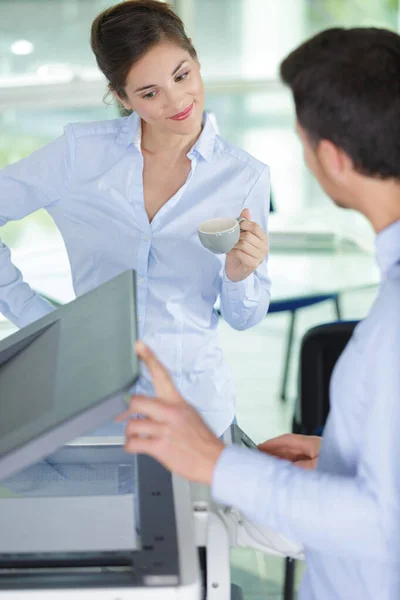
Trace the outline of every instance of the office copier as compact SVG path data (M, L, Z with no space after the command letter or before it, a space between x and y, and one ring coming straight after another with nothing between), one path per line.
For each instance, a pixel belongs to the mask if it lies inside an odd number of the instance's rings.
M122 425L112 421L127 406L129 391L140 373L133 347L137 334L135 315L135 278L133 272L126 272L0 342L0 600L137 600L230 600L232 591L229 568L229 553L232 546L249 546L277 554L302 557L302 548L278 535L255 527L234 509L212 503L208 487L189 483L169 473L151 457L127 455L123 449ZM225 443L253 444L237 426L232 426L225 436Z

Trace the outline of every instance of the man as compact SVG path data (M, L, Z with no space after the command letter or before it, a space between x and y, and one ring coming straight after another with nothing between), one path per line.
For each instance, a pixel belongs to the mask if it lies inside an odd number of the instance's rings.
M382 281L377 299L367 318L358 325L334 372L331 384L331 409L323 439L286 435L261 445L262 452L224 446L208 429L197 414L179 395L166 372L149 350L139 343L136 351L152 372L157 398L133 397L131 411L147 416L148 420L130 420L126 430L126 449L130 452L148 453L179 475L211 485L215 500L236 507L250 519L304 544L308 567L299 597L309 600L394 600L400 598L400 380L400 36L388 31L375 29L332 29L319 34L291 53L281 64L281 78L292 89L298 121L297 128L307 164L323 188L337 205L357 210L368 218L376 233L377 258L382 274ZM297 465L312 466L317 461L316 470L300 469Z

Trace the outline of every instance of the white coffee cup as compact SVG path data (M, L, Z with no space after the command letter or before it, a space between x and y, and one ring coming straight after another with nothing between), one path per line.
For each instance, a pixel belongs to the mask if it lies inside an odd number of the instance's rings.
M243 217L237 218L216 218L203 222L198 228L198 236L203 246L210 251L216 254L222 254L227 253L238 243L240 236L240 222L247 220Z

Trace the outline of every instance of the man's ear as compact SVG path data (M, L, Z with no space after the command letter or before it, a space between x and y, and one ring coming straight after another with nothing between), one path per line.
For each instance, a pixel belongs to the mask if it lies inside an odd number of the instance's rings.
M348 171L353 169L353 165L351 159L344 151L329 140L324 139L319 142L315 151L316 156L320 165L320 166L326 175L335 180L342 180L347 175Z

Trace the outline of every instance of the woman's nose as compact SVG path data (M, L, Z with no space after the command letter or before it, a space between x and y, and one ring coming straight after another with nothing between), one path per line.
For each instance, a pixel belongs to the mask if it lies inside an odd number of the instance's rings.
M171 89L166 91L166 104L168 108L172 115L176 114L186 108L185 103L185 97L181 91Z

